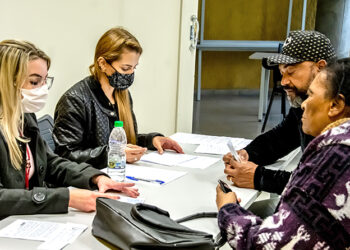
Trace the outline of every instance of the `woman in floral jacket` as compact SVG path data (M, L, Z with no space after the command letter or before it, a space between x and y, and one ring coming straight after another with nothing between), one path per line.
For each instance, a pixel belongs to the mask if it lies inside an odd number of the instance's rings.
M308 98L303 102L302 107L304 111L302 120L304 132L316 137L305 150L298 167L293 173L289 182L282 194L280 203L275 213L264 220L244 209L237 203L237 198L234 192L224 193L217 186L217 204L219 211L218 221L222 234L228 241L232 248L239 249L348 249L350 245L350 98L350 58L345 58L329 66L318 74L308 90Z

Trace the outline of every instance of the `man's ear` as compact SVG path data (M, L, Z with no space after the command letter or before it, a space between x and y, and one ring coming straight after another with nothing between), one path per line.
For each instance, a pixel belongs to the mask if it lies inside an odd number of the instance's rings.
M106 71L106 66L107 62L106 61L103 57L99 57L97 60L98 65L101 71L104 72Z
M323 69L325 66L326 68L327 62L323 59L321 60L319 60L316 64L319 70Z
M328 114L328 115L330 118L334 118L344 113L345 111L345 105L346 107L345 101L345 97L341 94L340 93L337 97L332 100L330 104L330 108Z

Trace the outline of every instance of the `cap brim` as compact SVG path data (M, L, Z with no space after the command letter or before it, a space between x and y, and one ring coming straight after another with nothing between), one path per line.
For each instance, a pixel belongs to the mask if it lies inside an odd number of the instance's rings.
M267 57L267 61L268 65L272 65L285 64L293 64L298 63L303 61L303 60L295 58L282 54L278 54L271 56Z

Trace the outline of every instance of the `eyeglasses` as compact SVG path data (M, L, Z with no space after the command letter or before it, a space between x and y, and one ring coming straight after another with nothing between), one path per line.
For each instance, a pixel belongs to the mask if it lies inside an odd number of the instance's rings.
M52 87L54 79L54 77L51 77L49 76L44 79L48 87L49 90L51 87Z
M49 76L45 78L39 77L29 78L29 83L31 84L32 88L38 88L44 85L45 84L47 84L48 89L50 89L52 87L54 79L54 77L51 77Z

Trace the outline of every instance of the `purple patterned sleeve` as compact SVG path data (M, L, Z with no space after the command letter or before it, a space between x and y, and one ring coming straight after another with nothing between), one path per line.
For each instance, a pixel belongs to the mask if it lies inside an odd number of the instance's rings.
M223 206L220 210L218 215L218 219L219 227L224 238L226 238L231 247L241 249L247 249L250 244L248 235L255 231L254 226L261 224L262 220L261 218L248 211L243 208L238 204L231 203ZM258 227L255 229L258 230Z

